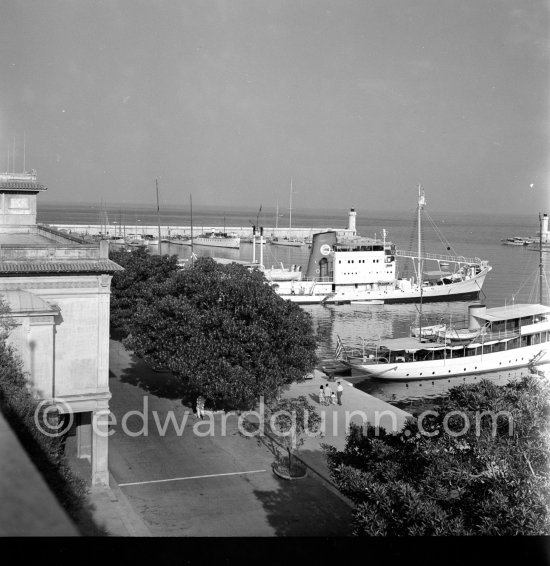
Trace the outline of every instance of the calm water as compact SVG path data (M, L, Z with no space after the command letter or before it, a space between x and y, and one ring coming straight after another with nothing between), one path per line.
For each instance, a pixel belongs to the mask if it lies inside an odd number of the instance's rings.
M499 240L511 236L534 236L538 230L538 211L531 216L516 216L437 214L430 213L437 230L424 220L424 249L430 252L486 259L493 268L486 279L480 299L490 308L506 304L538 301L539 253L521 247L503 246ZM311 316L319 341L318 354L325 358L333 357L338 335L348 349L361 350L363 342L408 335L410 327L420 324L417 305L312 305L303 307ZM354 375L351 379L356 386L375 396L403 407L417 410L425 401L444 395L452 385L480 380L479 375L429 381L385 382ZM416 233L413 229L415 213L363 212L357 210L357 228L360 235L381 237L382 229L387 229L387 239L395 243L398 249L416 249ZM98 223L98 206L50 206L39 209L39 221L50 223ZM222 225L244 227L256 222L257 211L235 210L231 211L212 209L194 211L194 224L199 231L201 225ZM429 303L423 306L423 324L465 319L469 302ZM292 225L300 227L347 227L347 212L344 208L341 215L319 210L306 213L293 212ZM307 247L294 248L265 245L263 258L265 266L297 264L306 267L309 254ZM122 212L114 207L109 213L109 220L120 222L123 217L130 224L156 225L156 211L145 208ZM252 244L242 243L240 251L194 246L195 253L200 256L211 256L250 261L252 257ZM161 224L166 225L188 225L190 218L185 209L161 212ZM482 375L500 384L527 373L526 369ZM190 256L190 246L163 244L162 252L186 258ZM259 222L267 227L275 224L274 215L263 214ZM288 220L280 217L278 226L283 227ZM546 278L550 273L550 264L546 269ZM547 288L544 301L548 304ZM256 246L256 259L260 255Z

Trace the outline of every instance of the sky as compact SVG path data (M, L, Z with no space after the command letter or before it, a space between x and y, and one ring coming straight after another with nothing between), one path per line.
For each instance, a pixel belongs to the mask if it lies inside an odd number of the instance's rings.
M414 210L418 183L423 185L430 211L535 214L550 209L550 3L546 0L245 0L1 0L0 7L0 170L36 169L41 182L48 187L40 202L155 204L158 178L161 206L186 206L192 193L193 205L288 209L291 179L293 211L323 208L333 210Z

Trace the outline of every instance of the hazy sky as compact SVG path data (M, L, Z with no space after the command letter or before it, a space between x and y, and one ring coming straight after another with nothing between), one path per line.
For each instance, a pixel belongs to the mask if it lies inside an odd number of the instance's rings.
M550 209L550 8L547 0L70 0L2 0L0 4L0 170L10 169L23 170L23 135L26 141L25 168L35 168L49 190L40 201L155 203L155 178L159 179L161 202L186 205L192 192L194 203L234 206L288 207L290 177L294 186L293 209L324 208L346 211L352 205L361 210L414 209L418 182L424 185L430 210L533 213Z

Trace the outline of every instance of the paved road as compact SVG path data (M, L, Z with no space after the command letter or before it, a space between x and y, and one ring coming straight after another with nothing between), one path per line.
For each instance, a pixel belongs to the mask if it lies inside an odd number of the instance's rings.
M110 358L111 373L110 386L113 397L110 406L117 420L110 441L110 471L129 501L155 536L337 536L350 534L351 509L344 501L313 476L290 482L278 478L270 471L274 455L254 438L246 438L237 432L237 416L227 418L227 434L222 434L221 426L224 415L214 415L215 435L199 436L195 432L210 433L210 424L206 420L199 425L189 408L173 397L170 376L153 372L130 356L117 341L111 341ZM173 421L161 432L170 413L179 427L187 417L183 431L177 432ZM132 436L123 432L123 419L129 432L140 435ZM129 411L137 411L142 414L127 415Z

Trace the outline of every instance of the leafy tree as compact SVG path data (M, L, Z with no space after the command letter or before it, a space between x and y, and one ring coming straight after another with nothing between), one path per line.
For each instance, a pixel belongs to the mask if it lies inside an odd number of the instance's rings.
M128 323L131 319L136 309L138 301L147 299L172 276L178 271L177 255L151 255L147 248L138 248L130 252L122 251L110 251L110 258L124 268L124 271L116 272L113 276L111 287L111 310L110 321L112 327L120 329L127 334L128 330Z
M308 402L305 396L300 396L296 398L282 399L271 404L267 407L264 425L269 425L271 434L275 436L278 442L284 446L287 451L289 473L292 475L293 454L305 441L304 435L314 435L319 432L321 423L321 417L316 411L315 407Z
M451 390L449 398L436 408L437 414L423 418L421 430L416 422L409 421L400 433L393 434L368 426L365 431L357 427L352 428L344 451L339 452L332 447L326 447L330 471L340 490L355 502L355 534L364 535L539 535L550 533L548 501L550 493L549 415L550 411L549 385L532 376L500 388L486 380L474 385L462 385ZM466 431L465 422L471 425Z
M309 315L296 305L283 300L266 284L264 276L257 270L250 271L239 264L220 265L209 258L201 258L191 267L172 275L161 284L156 283L135 300L135 310L124 324L130 334L124 343L150 365L166 367L182 379L182 388L194 394L201 394L215 407L247 409L252 408L260 396L270 399L275 397L280 387L303 379L304 375L313 368L317 360L315 352L316 344Z

